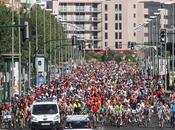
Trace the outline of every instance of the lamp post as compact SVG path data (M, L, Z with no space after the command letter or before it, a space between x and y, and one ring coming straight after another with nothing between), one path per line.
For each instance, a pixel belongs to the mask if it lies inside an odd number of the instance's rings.
M151 43L152 45L152 33L151 35L152 29L152 19L147 19L146 23L147 21L148 23L148 32L149 34L148 39L148 43ZM152 52L150 48L148 50L148 65L150 66L151 59L152 56ZM148 70L150 70L150 67L149 68L148 66Z
M174 49L175 43L174 44L175 40L174 33L175 33L173 29L173 36L172 43L173 41L172 46L172 71L173 83L174 83L175 78L174 77L174 66L175 62L174 61L175 59L174 54L175 56L174 51L175 47ZM174 15L175 15L174 13L175 9L174 8L174 4L171 5L173 6L172 9L173 15L172 13L173 17L173 28L175 26L174 17L175 19ZM175 84L172 84L173 86L173 90L175 86L174 85Z
M141 31L139 30L143 29L143 33L142 37L144 37L144 29L145 25L148 25L150 21L148 21L152 19L147 19L147 21L146 21L142 24L138 25L134 30L135 31ZM144 62L144 66L146 69L144 70L147 70L149 65L148 64L149 62L147 56L148 58L148 52L147 54L148 49L144 49L144 55L145 53ZM143 47L144 45L144 38L143 40Z
M156 19L156 16L150 16L150 19L152 19L152 24L151 29L152 27L151 33L152 37L151 35L151 45L153 46L155 44L154 31L156 32L156 26L154 24L154 19ZM151 57L152 61L152 65L151 65L153 69L152 75L154 76L155 74L155 55L153 49L151 49L151 55L152 59Z
M12 80L10 89L9 94L10 92L9 97L10 95L9 100L10 98L9 102L11 103L12 91L11 91L13 87L14 83L14 41L15 43L14 38L14 27L12 27L12 65L11 69L12 75ZM14 25L14 17L15 19L14 14L14 0L12 0L12 25Z
M19 95L21 95L21 31L19 26L18 30L18 34L19 40L18 42L19 46L18 44L19 48L18 52L19 54L19 69L18 67L19 71ZM19 10L18 14L19 12L18 17L18 24L20 25L21 24L20 17L21 19L20 12ZM18 2L18 9L20 7ZM19 0L19 2L20 2L20 1Z
M157 26L160 24L158 22L160 17L159 16L160 16L160 12L154 12L155 13L153 14L157 16L156 19L156 25L155 32L156 40L155 38L156 44L157 49L159 45L159 28L161 27ZM158 50L156 51L157 59L157 75L159 75L159 59Z
M51 53L52 49L51 51L51 46L52 32L52 16L50 12L50 24L49 33L50 31L49 38L50 42L49 43L49 80L51 83L51 70L52 60Z

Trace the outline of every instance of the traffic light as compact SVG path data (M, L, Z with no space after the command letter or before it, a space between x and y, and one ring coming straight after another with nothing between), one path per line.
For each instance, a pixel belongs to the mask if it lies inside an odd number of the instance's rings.
M134 50L135 43L133 42L131 42L131 50Z
M28 19L22 19L21 21L21 25L23 25L23 27L21 27L22 39L23 43L24 42L28 39L30 39L31 35L30 28L30 20Z
M162 43L166 43L166 29L160 29L160 33L159 36L160 34L159 38L159 42Z
M75 45L77 45L77 36L73 35L72 38L72 43L73 47Z

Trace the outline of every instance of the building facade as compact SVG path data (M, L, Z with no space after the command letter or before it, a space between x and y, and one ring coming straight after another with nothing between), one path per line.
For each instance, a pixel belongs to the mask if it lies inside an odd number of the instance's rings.
M95 49L99 50L101 49L106 50L104 49L119 50L129 50L133 49L131 45L147 43L151 41L155 36L150 36L151 32L155 31L157 28L152 26L157 22L156 19L160 21L159 28L163 28L168 25L167 16L167 9L160 11L160 17L152 20L151 22L147 20L150 20L150 16L154 15L154 12L161 7L163 1L159 0L154 0L150 1L146 0L145 1L141 0L53 0L53 13L58 14L67 32L69 39L74 34L78 35L79 39L85 39L86 43L92 45L85 48L88 49ZM150 30L154 27L155 30Z
M136 42L136 32L134 32L134 30L138 24L138 23L143 21L144 17L143 18L143 14L139 16L138 14L138 10L140 10L140 12L144 13L144 9L143 6L138 6L138 2L135 0L109 0L104 0L103 3L103 12L102 10L103 19L102 24L103 24L102 28L103 36L102 42L103 40L103 49L108 48L112 50L125 49L123 50L129 49L128 46L128 44Z
M86 47L87 49L92 47L94 49L98 49L102 47L102 1L100 0L57 0L59 1L55 0L53 2L53 13L54 13L60 16L61 20L66 31L67 31L68 37L69 38L76 34L77 35L79 40L85 40L87 45Z
M0 0L0 4L8 4L10 2L7 0Z

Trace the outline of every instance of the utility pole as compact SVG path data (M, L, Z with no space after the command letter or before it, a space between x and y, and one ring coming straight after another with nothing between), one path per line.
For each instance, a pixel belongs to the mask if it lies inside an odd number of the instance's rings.
M9 93L11 94L9 94L10 98L9 96L10 101L9 99L11 105L11 98L13 95L13 88L12 90L14 83L14 27L12 27L12 78L11 76L12 80ZM12 25L14 25L14 0L12 0Z
M29 39L29 53L28 51L29 55L29 59L28 63L29 61L28 72L28 76L29 74L28 79L28 86L30 90L31 86L31 42ZM29 20L31 18L31 14L30 5L30 0L29 1L28 5L29 4L28 10L29 12L28 11L29 15ZM25 84L24 86L24 92L25 90Z
M19 69L18 67L19 71L19 95L21 95L21 32L20 27L18 27L18 31L19 43L19 53L18 51L19 55ZM18 18L18 24L21 25L20 16L20 11L19 11ZM19 5L18 3L18 7L20 10Z

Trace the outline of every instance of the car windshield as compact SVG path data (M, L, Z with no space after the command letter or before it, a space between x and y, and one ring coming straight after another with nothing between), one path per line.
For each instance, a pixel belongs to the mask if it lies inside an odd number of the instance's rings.
M34 105L33 108L33 114L54 114L58 113L57 106L56 104L43 104L45 105L41 104L43 105Z
M67 122L65 128L66 129L75 129L86 128L84 129L89 128L90 128L90 123L86 121L70 121L72 122Z

